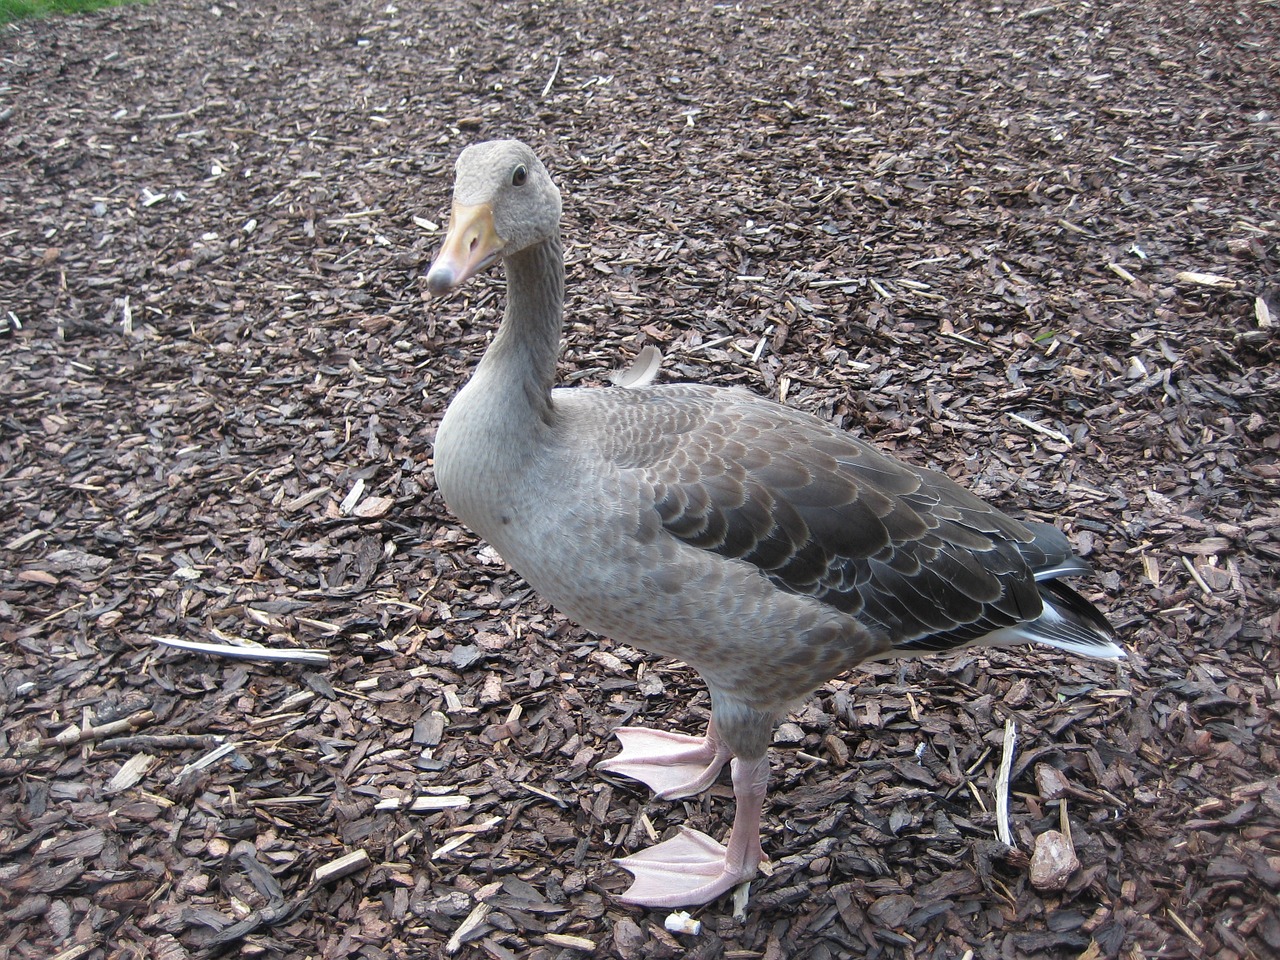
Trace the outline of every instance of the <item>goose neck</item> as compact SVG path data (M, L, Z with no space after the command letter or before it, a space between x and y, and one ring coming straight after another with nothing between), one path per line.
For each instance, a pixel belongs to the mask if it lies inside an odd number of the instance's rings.
M554 380L563 320L564 263L560 238L556 236L504 258L507 283L507 302L503 320L477 371L477 377L491 378L519 387L539 414L549 413L550 395Z

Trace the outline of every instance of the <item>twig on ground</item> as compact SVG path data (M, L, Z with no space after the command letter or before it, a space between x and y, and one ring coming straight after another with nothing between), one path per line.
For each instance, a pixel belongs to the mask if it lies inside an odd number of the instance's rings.
M1015 721L1011 718L1006 720L1004 732L1003 752L997 778L996 790L997 838L1006 845L1016 849L1009 822L1009 793L1011 773L1017 738L1017 733Z
M234 742L228 742L220 745L196 760L182 768L177 774L172 781L174 785L182 783L189 777L235 751L239 745Z
M561 66L562 58L559 54L556 58L553 70L541 93L541 97L545 98L549 92L557 78Z
M470 798L460 795L431 795L415 797L411 800L402 800L398 798L389 798L378 801L374 809L379 811L392 810L404 810L410 812L420 812L467 807L470 803Z
M220 734L193 734L147 735L143 734L105 739L96 746L99 751L115 751L179 749L186 749L215 746L223 742L224 736Z
M313 648L295 648L287 649L271 648L255 644L212 643L186 640L169 636L154 636L154 641L174 648L232 659L275 662L295 663L326 668L330 662L329 654L324 650Z
M61 733L54 736L34 739L19 745L17 752L21 756L30 756L48 748L73 746L77 744L100 739L144 726L155 720L155 714L149 710L144 710L127 718L94 727L69 727Z
M1063 443L1069 446L1073 446L1071 438L1056 429L1050 428L1014 413L1006 413L1008 417L1018 423L1034 431Z

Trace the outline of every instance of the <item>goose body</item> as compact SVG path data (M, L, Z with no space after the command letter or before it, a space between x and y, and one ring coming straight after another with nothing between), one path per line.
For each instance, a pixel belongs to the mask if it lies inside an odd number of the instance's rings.
M435 440L435 477L448 507L548 600L586 628L643 649L685 661L703 677L712 697L712 721L702 738L632 727L617 730L624 750L600 768L641 780L665 798L706 790L731 760L737 809L727 847L687 827L665 842L620 861L637 878L623 899L653 907L704 903L754 875L762 855L759 832L772 726L785 711L825 681L869 659L918 654L970 645L1041 642L1093 656L1123 656L1102 614L1057 579L1089 570L1057 528L1014 520L941 475L896 461L826 422L737 388L682 384L619 388L552 388L562 323L563 279L559 194L539 159L519 141L494 141L466 148L458 159L451 226L426 281L433 293L445 294L497 259L505 264L509 293L503 322L473 376L449 406Z

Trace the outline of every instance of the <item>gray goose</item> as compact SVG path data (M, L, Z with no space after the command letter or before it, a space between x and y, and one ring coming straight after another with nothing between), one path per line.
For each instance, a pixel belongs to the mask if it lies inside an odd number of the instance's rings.
M622 900L656 908L706 903L754 875L763 857L760 830L772 727L785 712L821 684L864 661L973 646L1039 642L1096 658L1124 656L1105 617L1057 578L1088 572L1064 535L1052 526L1013 519L936 473L901 463L820 419L736 388L668 383L634 388L553 388L562 327L564 275L560 194L539 157L519 141L494 141L466 147L457 161L453 206L446 238L426 277L431 293L444 296L499 259L508 278L505 316L471 379L449 405L435 440L434 476L448 507L550 602L590 631L690 664L709 687L713 714L703 737L636 727L618 728L622 752L598 768L642 781L663 798L686 797L707 789L730 760L736 811L726 846L687 826L662 843L618 861L635 879Z

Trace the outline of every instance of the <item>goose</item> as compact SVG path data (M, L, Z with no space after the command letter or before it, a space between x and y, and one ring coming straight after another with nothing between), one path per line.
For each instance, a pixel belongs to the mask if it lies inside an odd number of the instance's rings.
M768 749L776 721L819 686L865 661L985 645L1039 643L1098 658L1125 655L1104 615L1059 579L1090 571L1063 533L1051 525L1013 519L940 474L903 463L819 418L740 389L692 383L562 388L554 385L563 321L564 276L560 193L534 150L517 140L468 145L458 157L449 227L425 279L432 295L445 296L498 260L507 278L505 314L470 379L447 407L434 444L434 476L447 507L549 602L586 629L693 667L709 689L712 715L701 737L628 725L615 730L622 751L597 769L641 781L662 798L686 798L709 788L729 763L736 809L726 844L684 825L663 842L616 861L634 876L621 901L652 908L705 904L754 876L762 862L761 819L769 773Z

